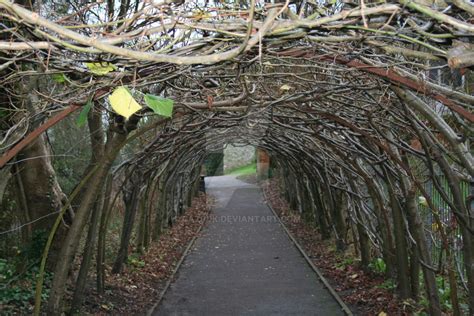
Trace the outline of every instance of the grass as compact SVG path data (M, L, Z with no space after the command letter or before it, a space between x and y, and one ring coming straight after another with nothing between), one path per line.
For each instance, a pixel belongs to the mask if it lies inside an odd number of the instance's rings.
M245 175L252 174L256 173L256 163L251 163L251 164L243 166L226 171L225 174L230 175Z

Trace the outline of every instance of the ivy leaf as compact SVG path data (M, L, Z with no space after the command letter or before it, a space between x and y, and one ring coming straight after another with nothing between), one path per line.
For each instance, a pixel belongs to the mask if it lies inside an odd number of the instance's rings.
M146 94L144 98L145 101L148 107L152 109L156 114L166 117L170 118L172 115L174 105L174 101L170 99L164 98L149 94Z
M55 73L57 74L52 74L52 76L51 76L54 81L58 83L64 83L66 80L66 78L64 74L62 73Z
M85 123L87 120L88 114L92 106L92 101L89 99L85 106L84 106L77 119L76 124L78 127L82 127Z
M108 97L111 105L115 112L120 115L123 116L127 119L142 108L136 101L131 94L127 88L121 86L116 88L112 94Z
M110 63L106 62L100 62L98 63L85 63L85 64L90 71L91 72L96 75L101 76L105 75L117 69L118 68L114 65Z

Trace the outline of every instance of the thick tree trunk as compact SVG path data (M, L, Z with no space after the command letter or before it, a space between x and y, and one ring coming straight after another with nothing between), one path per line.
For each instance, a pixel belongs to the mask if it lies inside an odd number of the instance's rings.
M112 164L120 150L122 145L126 139L126 133L116 133L106 146L106 152L103 159L98 165L92 177L89 179L87 188L82 196L82 201L80 206L77 210L72 224L65 239L63 241L63 245L59 254L61 260L61 264L56 266L48 303L47 310L50 315L60 315L63 310L63 300L69 271L77 250L81 235L89 217L92 208L97 198L98 193L103 185L107 174Z
M66 198L57 180L55 171L53 168L51 158L51 151L45 135L43 134L20 152L17 157L20 181L24 191L28 193L24 197L26 211L29 212L28 217L33 223L31 226L32 231L40 231L49 232L56 218L55 214L61 209ZM50 249L50 254L48 263L48 267L52 269L58 260L58 253L61 246L60 241L65 236L67 229L65 222L71 222L73 214L71 211L56 232L57 236ZM34 91L38 89L38 83L37 79L31 79L24 88L24 98L26 106L30 114L34 115L37 111L38 98Z

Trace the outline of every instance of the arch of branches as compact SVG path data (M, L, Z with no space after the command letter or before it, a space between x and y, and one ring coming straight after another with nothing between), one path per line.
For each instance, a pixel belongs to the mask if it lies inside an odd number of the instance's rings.
M139 227L139 246L146 248L189 204L196 191L201 165L209 152L227 143L250 144L268 151L285 195L291 206L317 225L324 239L334 237L338 249L344 250L351 230L365 268L376 257L382 257L387 266L387 274L396 278L401 297L418 299L422 293L430 301L430 314L441 315L436 276L443 275L449 280L454 314L460 314L459 297L466 295L472 312L474 304L474 219L467 185L472 184L474 165L470 147L474 122L472 84L474 8L468 0L445 1L407 0L378 2L300 1L273 3L258 1L217 2L145 1L110 1L93 3L49 1L42 3L16 3L0 0L2 118L2 171L15 164L13 157L53 124L92 101L93 106L87 117L93 153L89 166L68 201L60 205L61 216L72 207L73 217L61 248L47 308L52 313L60 313L70 267L77 254L80 239L87 225L92 243L99 233L97 262L99 291L105 286L102 265L107 219L116 196L108 194L114 181L121 180L128 193L121 247L113 270L120 271L125 260L133 226ZM173 118L165 119L144 108L127 120L112 111L106 97L118 86L127 86L139 102L146 92L174 100ZM92 255L85 252L75 292L81 298ZM112 166L123 145L134 142L141 144L132 156L118 166ZM86 62L100 63L113 68L101 74L92 73ZM433 258L433 239L440 240L440 253ZM418 274L423 273L423 286L420 293ZM59 217L51 234L62 224Z

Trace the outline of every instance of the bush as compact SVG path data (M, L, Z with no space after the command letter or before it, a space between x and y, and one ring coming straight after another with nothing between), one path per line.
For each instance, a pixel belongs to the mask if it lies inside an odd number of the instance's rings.
M373 270L375 272L380 274L384 274L386 271L386 264L382 258L376 258L369 264L369 268Z
M15 264L4 259L0 259L0 278L1 282L0 289L0 304L3 314L23 314L30 313L34 305L36 278L39 269L37 265L28 267L30 268L24 274L15 274ZM42 300L45 301L49 298L49 288L51 283L52 277L51 273L46 273L44 287L42 294Z

